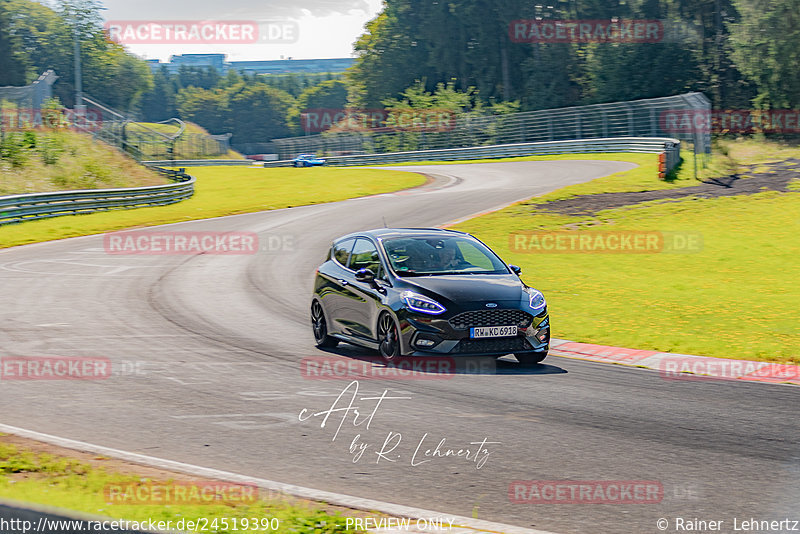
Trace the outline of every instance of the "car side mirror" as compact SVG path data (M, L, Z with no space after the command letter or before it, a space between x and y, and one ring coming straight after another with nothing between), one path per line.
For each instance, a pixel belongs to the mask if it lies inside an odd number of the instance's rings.
M521 267L520 267L516 265L509 264L508 266L516 275L520 275L522 271Z
M360 282L369 283L374 282L375 278L375 274L371 269L365 268L360 268L355 273L355 279Z

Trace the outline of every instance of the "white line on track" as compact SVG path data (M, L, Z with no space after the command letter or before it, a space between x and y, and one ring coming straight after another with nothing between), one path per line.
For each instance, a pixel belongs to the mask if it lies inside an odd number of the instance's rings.
M391 516L418 519L437 517L453 518L455 528L449 530L447 534L470 534L474 533L509 534L554 534L549 532L471 518L380 501L313 489L179 462L139 454L37 432L0 423L0 432L11 434L70 449L93 453L123 460L142 465L225 481L256 485L260 488L284 493L301 498L328 503L354 509L380 512ZM407 532L436 532L440 534L441 530L415 529ZM388 534L393 531L382 530L383 534Z

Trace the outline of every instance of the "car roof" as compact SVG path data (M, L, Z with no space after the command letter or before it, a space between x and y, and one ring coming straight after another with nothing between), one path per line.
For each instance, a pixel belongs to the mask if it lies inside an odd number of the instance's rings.
M342 236L334 240L336 242L347 238L363 236L372 237L376 239L382 239L406 237L432 237L449 235L473 238L470 234L463 232L448 229L434 228L380 228L364 231L356 232Z

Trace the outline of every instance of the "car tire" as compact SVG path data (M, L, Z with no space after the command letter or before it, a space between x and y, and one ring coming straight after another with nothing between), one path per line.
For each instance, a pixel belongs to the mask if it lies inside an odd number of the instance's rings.
M322 348L331 348L336 346L340 340L328 335L327 324L323 309L321 305L318 301L314 300L311 307L311 314L312 328L315 340L316 346Z
M549 352L545 351L543 352L517 353L513 354L521 365L534 365L539 363L545 359Z
M384 312L379 316L377 328L377 339L379 346L378 350L384 361L388 363L395 363L401 359L399 330L396 322L390 313Z

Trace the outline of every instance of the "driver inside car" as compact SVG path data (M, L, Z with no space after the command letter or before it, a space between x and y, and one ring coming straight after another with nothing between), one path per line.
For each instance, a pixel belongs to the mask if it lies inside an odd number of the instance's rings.
M437 257L435 259L434 267L438 270L444 271L453 270L458 270L464 268L465 262L457 256L456 246L451 243L444 241L436 246Z

